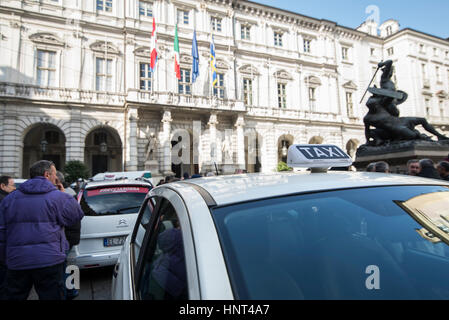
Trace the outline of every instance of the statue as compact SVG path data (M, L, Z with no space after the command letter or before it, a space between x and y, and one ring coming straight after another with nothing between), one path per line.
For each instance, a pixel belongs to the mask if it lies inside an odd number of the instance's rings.
M154 132L151 132L148 137L148 141L146 151L146 155L145 159L146 163L148 161L156 160L155 154L157 149L158 144L158 140Z
M226 135L225 139L222 145L222 152L224 160L223 163L226 164L232 163L233 157L233 153L230 140L228 135Z
M373 94L368 100L366 104L369 110L364 118L365 130L366 144L372 146L379 146L396 141L425 140L432 140L428 136L420 133L415 127L421 124L425 130L437 137L439 141L444 140L449 140L449 138L438 132L433 126L429 124L425 118L417 117L399 117L400 112L396 105L403 103L407 98L407 93L396 89L395 85L391 80L393 72L392 60L378 63L378 69L382 68L382 75L380 83L380 88L375 87L368 88L368 91Z

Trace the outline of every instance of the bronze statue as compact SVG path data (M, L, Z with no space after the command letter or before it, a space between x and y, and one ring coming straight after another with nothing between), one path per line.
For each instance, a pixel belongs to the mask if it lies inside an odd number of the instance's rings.
M415 127L419 125L423 126L425 130L437 136L439 140L449 140L449 138L438 132L433 126L429 124L425 118L417 117L399 117L400 112L397 106L402 103L407 99L407 95L404 91L396 90L395 84L391 81L393 70L392 61L389 60L378 64L378 68L382 68L382 75L379 89L375 86L368 89L369 92L373 94L368 100L366 104L369 110L368 114L364 117L366 145L379 146L395 141L422 140L432 140L428 136L420 133Z

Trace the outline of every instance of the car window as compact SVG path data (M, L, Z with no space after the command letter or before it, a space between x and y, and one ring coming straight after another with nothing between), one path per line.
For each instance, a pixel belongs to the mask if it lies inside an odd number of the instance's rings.
M139 295L142 300L184 300L188 298L187 289L187 279L184 248L182 237L182 232L177 214L175 210L168 200L163 200L159 210L158 220L154 228L150 237L148 237L149 244L147 245L143 254L142 269L141 275L137 285Z
M141 249L145 234L149 226L150 219L152 214L154 210L154 205L153 198L149 198L143 205L143 212L141 216L138 224L136 233L135 238L133 241L134 255L134 260L135 258L134 264L136 264L138 259L139 255Z
M80 204L86 216L94 216L117 215L122 214L137 213L142 204L145 197L149 190L149 187L143 186L110 186L84 190L81 197Z
M449 228L449 188L440 186L399 186L342 190L283 197L257 201L213 209L213 217L216 224L235 295L241 299L449 299L449 279L446 274L449 267L449 250L445 237L436 232L430 232L432 224L447 235ZM423 220L414 219L405 208L421 215Z

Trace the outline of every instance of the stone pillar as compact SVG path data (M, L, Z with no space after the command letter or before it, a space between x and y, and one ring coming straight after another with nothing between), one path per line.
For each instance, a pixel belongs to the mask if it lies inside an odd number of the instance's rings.
M237 119L235 124L237 136L236 143L237 141L237 162L236 164L238 169L246 169L245 164L245 145L244 128L245 122L244 124L244 119L243 115L239 115Z
M125 139L128 139L127 143L127 147L125 153L126 158L125 167L125 171L136 171L138 163L138 156L137 133L137 120L138 116L136 108L130 108L128 112L128 118L125 120L128 121L127 129L125 133Z
M71 107L70 114L71 112L70 121L70 131L66 138L67 139L66 146L66 162L76 160L80 161L84 163L84 153L85 141L82 141L81 136L81 123L82 119L80 107Z
M172 174L171 167L171 143L170 139L171 131L171 121L172 123L171 111L167 110L163 112L162 120L161 121L163 125L163 130L160 134L159 141L161 142L162 154L161 164L160 169L164 175L168 175Z

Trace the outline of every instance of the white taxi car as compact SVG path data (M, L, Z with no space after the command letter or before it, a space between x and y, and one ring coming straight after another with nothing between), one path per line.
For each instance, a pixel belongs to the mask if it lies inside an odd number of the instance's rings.
M216 300L243 299L449 299L449 279L446 275L449 268L449 183L439 180L390 174L357 172L329 172L317 173L313 172L297 172L209 177L167 184L152 189L148 194L138 216L134 230L125 242L113 274L112 295L113 299L157 300L212 299ZM292 166L319 167L342 166L350 158L335 146L307 146L294 145L289 148L288 164Z
M112 265L116 263L120 253L121 247L129 233L133 230L138 212L147 193L153 186L146 181L125 179L116 181L89 182L84 185L78 194L78 201L85 215L81 222L81 228L80 243L72 248L68 256L68 263L76 265L82 269L100 267Z

